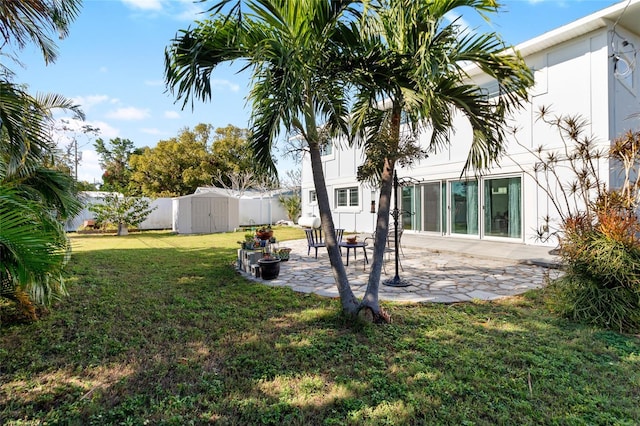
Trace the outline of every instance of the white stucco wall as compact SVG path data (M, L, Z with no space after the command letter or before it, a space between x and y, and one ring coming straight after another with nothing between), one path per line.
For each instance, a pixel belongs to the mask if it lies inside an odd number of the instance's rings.
M147 230L151 230L172 229L172 203L171 198L160 198L154 199L143 197L150 202L150 207L156 209L137 228ZM65 223L65 231L70 232L75 231L82 226L84 221L96 218L95 214L89 210L89 206L102 203L101 192L87 192L82 195L84 206L83 210L76 216Z
M582 117L587 120L586 136L592 136L599 146L606 150L614 136L629 126L628 114L640 112L638 89L640 82L640 70L636 69L633 79L634 90L629 90L629 81L623 82L613 76L608 27L604 27L556 44L549 44L545 49L536 51L524 59L534 71L535 83L528 103L513 116L511 126L518 128L517 134L510 137L507 149L508 156L502 158L498 166L487 172L491 178L520 177L522 188L522 243L552 245L557 244L553 238L545 242L536 239L536 231L542 227L547 216L557 225L558 215L546 192L536 184L536 178L544 182L544 175L533 172L537 159L528 152L542 145L547 149L558 150L564 147L557 130L539 120L539 111L542 106L550 108L549 119L558 114ZM358 149L338 149L334 148L332 155L323 158L326 183L335 226L349 231L368 232L374 229L374 216L370 213L371 189L355 182L356 170L362 159L362 151ZM455 131L451 133L451 146L430 154L429 158L418 163L411 169L397 168L398 176L408 176L424 181L447 181L460 179L462 170L471 142L471 128L463 116L459 113L455 118ZM309 158L303 158L302 216L318 216L317 204L309 202L309 192L314 189ZM336 209L334 197L335 188L354 186L360 186L360 205L356 208ZM596 165L601 181L606 184L615 174L603 160ZM575 178L567 168L559 167L559 179L566 183ZM640 47L640 39L627 31L623 35ZM424 133L419 139L425 147L430 136ZM374 196L377 205L377 192Z

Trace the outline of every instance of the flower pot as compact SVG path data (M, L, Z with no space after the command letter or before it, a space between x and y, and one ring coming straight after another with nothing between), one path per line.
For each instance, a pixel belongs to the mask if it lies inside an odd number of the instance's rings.
M256 233L256 237L261 240L265 241L270 239L273 235L273 230L269 230L263 231L257 230Z
M288 261L290 256L291 248L280 248L277 252L278 257L279 257L282 262Z
M271 280L276 278L279 276L280 268L280 258L270 258L268 259L259 259L258 263L260 266L261 277L265 280Z

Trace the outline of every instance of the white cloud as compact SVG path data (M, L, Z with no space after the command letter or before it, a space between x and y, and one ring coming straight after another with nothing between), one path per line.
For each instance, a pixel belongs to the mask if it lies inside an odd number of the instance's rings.
M143 133L154 135L159 135L163 133L159 130L160 129L155 128L142 128L139 130Z
M89 110L94 106L110 101L109 95L90 95L88 96L83 96L73 97L73 101L81 106L85 113Z
M99 121L93 121L91 122L84 122L100 129L100 133L99 137L106 139L110 139L115 138L120 136L120 129L113 127L109 124L105 122Z
M149 110L132 107L123 107L109 112L107 115L108 118L133 121L134 120L142 120L150 117Z
M180 118L180 114L178 112L174 111L165 111L164 113L164 117L168 119L178 119Z
M81 150L81 160L78 166L78 180L82 181L86 181L90 183L98 182L102 182L102 174L103 172L99 164L99 155L93 150Z
M211 84L214 90L217 88L227 89L233 92L235 92L239 91L239 85L236 84L228 80L215 79L211 79Z
M137 17L152 18L156 18L159 16L169 17L176 20L192 22L202 18L202 13L206 10L202 6L195 4L194 0L121 0L126 6L137 11L142 11L146 13Z
M121 0L125 5L134 9L146 10L147 11L151 10L156 11L162 11L163 7L161 0Z
M183 11L174 15L177 20L186 21L192 22L201 18L201 15L204 10L203 8L193 3L193 0L180 0L180 2L184 7Z

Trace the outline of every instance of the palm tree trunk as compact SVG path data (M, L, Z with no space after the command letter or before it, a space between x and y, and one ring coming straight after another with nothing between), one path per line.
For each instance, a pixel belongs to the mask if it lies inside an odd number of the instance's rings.
M389 217L391 206L391 197L393 186L393 178L395 166L395 160L388 156L384 161L383 169L381 174L380 189L379 207L377 215L373 259L366 291L361 304L361 309L366 308L370 313L374 322L389 322L391 317L379 306L379 290L381 275L381 271L383 266L385 247L387 242L389 225ZM391 129L387 152L395 156L399 148L400 133L401 105L399 102L394 102L392 106ZM400 96L395 99L401 99Z
M321 220L321 225L325 238L326 246L333 274L338 290L343 311L350 315L357 315L360 304L358 300L355 296L350 286L336 237L334 224L329 202L328 194L325 182L319 145L311 143L309 145L313 177Z

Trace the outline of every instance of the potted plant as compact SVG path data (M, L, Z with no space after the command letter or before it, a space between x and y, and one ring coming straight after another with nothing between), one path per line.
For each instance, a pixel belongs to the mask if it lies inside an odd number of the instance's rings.
M271 280L276 278L279 276L281 259L278 257L271 256L271 254L265 251L263 258L258 260L258 264L260 265L260 272L262 279L267 280Z
M280 248L276 251L276 255L279 257L282 262L288 261L290 257L291 248L283 247L281 248Z
M242 248L248 250L253 250L255 247L255 239L254 235L250 233L246 233L244 237L244 241L238 241L239 244L241 244Z
M261 240L266 241L273 237L273 230L272 230L270 225L268 225L257 229L255 232L257 238Z

